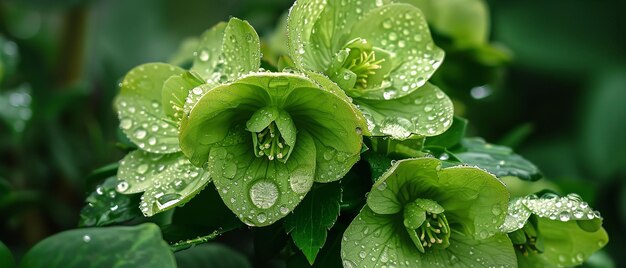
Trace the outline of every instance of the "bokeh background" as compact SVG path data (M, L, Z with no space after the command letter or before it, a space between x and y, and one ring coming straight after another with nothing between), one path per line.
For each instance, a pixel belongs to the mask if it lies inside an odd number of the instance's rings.
M129 1L95 0L5 0L0 2L0 239L19 257L35 243L52 234L76 227L85 198L101 180L91 172L119 160L124 153L123 139L117 129L117 118L111 105L122 76L134 66L147 62L169 61L186 38L196 36L216 23L234 16L248 20L263 37L272 33L281 16L293 3L289 0L246 0L212 1L137 0ZM550 187L563 193L576 192L602 213L611 240L605 250L589 260L596 267L626 267L626 245L620 241L626 235L626 18L622 15L626 2L617 0L523 0L494 1L457 0L471 18L478 12L489 23L466 24L483 31L485 40L469 44L458 42L463 34L446 32L445 22L432 26L436 42L447 51L446 60L433 80L454 99L457 113L469 119L471 134L484 137L491 142L510 146L540 167L547 178L533 185L520 184L516 186L535 188Z

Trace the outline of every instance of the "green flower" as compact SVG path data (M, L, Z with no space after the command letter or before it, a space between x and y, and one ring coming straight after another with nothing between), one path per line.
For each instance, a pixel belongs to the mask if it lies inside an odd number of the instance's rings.
M511 242L507 236L498 232L498 227L505 219L509 195L504 185L494 176L478 168L462 166L441 169L441 161L433 158L399 160L376 182L368 196L366 205L344 233L341 251L344 267L379 267L383 265L401 267L474 267L515 267L514 253Z
M201 86L205 93L191 110L189 116L182 121L180 137L182 151L195 165L204 167L210 174L225 204L246 224L257 226L268 225L289 214L304 197L314 182L328 182L340 179L359 158L365 120L338 88L328 88L336 85L326 81L323 87L315 81L301 75L288 73L254 73L230 83L212 88L208 85Z
M520 267L566 267L580 265L596 251L602 248L608 241L608 236L605 230L601 227L602 219L599 212L595 211L576 194L570 194L564 197L560 197L554 194L548 193L538 198L537 194L515 199L510 202L508 213L505 223L501 227L501 231L508 233L514 245Z
M336 1L316 0L297 0L291 10L288 21L289 51L295 65L299 69L323 73L340 86L365 115L373 135L387 135L400 139L408 138L412 134L427 136L433 136L444 132L451 124L453 107L449 98L438 88L426 82L440 65L445 53L433 44L425 19L419 9L407 4L390 4L382 0L373 1L351 0Z
M234 79L246 72L259 70L259 40L253 28L246 22L233 18L227 23L220 23L205 33L196 52L192 72L188 72L178 67L163 63L152 63L139 66L131 70L120 85L121 89L115 101L115 107L118 111L121 131L140 148L130 153L119 163L117 192L128 194L144 192L141 199L140 207L145 216L151 216L157 213L185 203L203 188L210 180L209 173L201 168L195 166L182 154L179 144L179 125L186 114L208 86L199 86L206 83L213 85Z

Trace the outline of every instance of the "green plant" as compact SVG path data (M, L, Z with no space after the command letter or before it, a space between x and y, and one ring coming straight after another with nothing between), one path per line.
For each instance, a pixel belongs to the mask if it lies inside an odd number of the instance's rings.
M121 83L115 105L130 151L120 162L115 176L107 179L88 199L80 219L83 226L131 224L135 227L96 227L69 231L46 239L30 251L23 260L23 267L43 267L50 264L84 266L91 257L91 265L153 265L137 258L144 256L164 267L175 267L174 254L199 250L215 253L216 249L191 246L206 243L224 233L242 229L241 223L272 234L290 234L294 244L275 245L290 265L298 265L304 258L309 265L356 267L402 266L407 267L458 266L550 267L579 265L608 242L600 214L573 193L562 198L550 192L511 199L511 191L499 178L508 177L532 182L543 177L536 166L504 146L492 145L479 138L466 137L467 120L454 116L452 100L439 88L428 81L442 63L445 52L434 44L425 18L418 7L381 0L361 1L297 0L290 12L285 27L288 46L274 65L261 59L259 36L247 22L235 18L210 28L197 42L197 48L176 61L193 63L189 69L166 63L148 63L130 70ZM48 252L62 245L69 250L80 250L76 259L55 258ZM240 265L248 265L236 253L223 251ZM115 243L104 242L112 232L121 238Z

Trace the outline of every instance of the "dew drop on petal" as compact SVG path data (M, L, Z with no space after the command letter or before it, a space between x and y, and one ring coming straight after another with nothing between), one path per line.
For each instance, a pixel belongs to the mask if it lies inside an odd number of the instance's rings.
M250 198L253 204L257 207L263 209L267 209L273 206L276 202L278 198L278 189L276 185L272 182L268 180L259 180L252 185L249 192Z

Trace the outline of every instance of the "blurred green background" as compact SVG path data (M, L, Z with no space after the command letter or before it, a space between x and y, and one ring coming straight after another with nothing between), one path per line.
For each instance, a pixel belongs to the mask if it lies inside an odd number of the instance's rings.
M175 1L171 0L83 1L5 0L0 3L0 238L18 257L34 244L45 237L63 230L75 228L86 197L101 180L89 174L95 169L119 160L125 152L120 148L116 117L111 104L118 89L117 84L128 70L142 63L169 60L186 38L196 36L216 23L234 16L248 20L263 38L272 32L280 17L293 3L289 0ZM487 1L489 23L483 27L490 38L486 45L458 46L452 36L439 28L432 29L436 42L447 51L446 60L433 80L454 99L458 114L469 119L472 134L485 137L488 141L510 146L540 167L550 182L538 183L560 189L562 193L576 192L603 213L605 226L612 240L601 255L591 261L603 262L610 256L616 267L626 267L626 244L618 242L626 233L626 69L626 19L621 14L626 8L626 1L550 0Z

